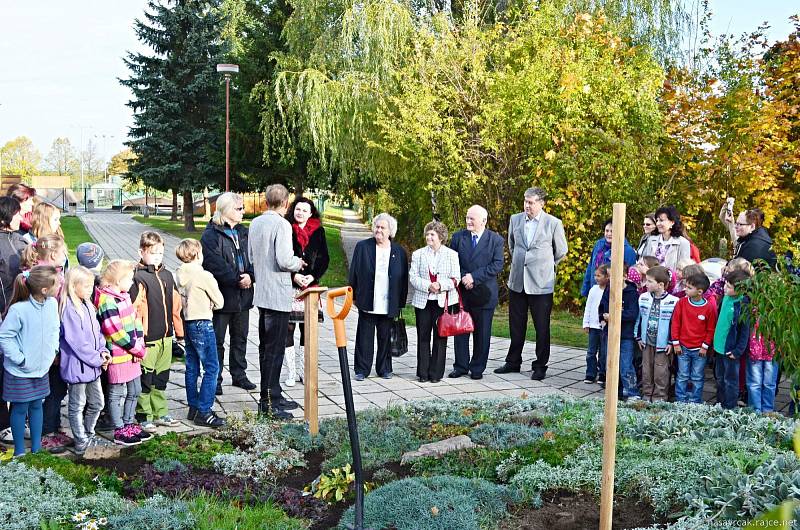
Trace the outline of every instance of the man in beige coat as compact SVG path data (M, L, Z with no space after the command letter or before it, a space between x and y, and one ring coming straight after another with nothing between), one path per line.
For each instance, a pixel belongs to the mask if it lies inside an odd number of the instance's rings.
M509 327L511 341L505 363L495 373L519 372L521 368L523 347L527 329L527 314L531 314L536 332L536 358L533 362L531 379L538 380L544 379L550 352L550 323L556 274L556 265L567 255L568 247L562 221L543 211L546 194L542 188L534 187L524 192L524 211L511 216L508 233L508 241L512 262L508 283L509 293Z
M224 299L213 276L202 268L202 247L199 241L192 239L183 239L176 249L176 255L184 263L176 270L176 285L182 300L185 340L185 384L189 410L188 419L198 425L213 428L221 427L225 423L212 409L215 397L216 382L220 369L216 345L216 339L212 322L213 311L223 307ZM198 382L201 365L204 374L198 391Z

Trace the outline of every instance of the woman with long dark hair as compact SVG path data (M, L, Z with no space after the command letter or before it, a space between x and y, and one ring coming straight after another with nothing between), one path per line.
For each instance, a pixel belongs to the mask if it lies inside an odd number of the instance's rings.
M680 216L676 208L670 205L659 208L655 213L657 233L649 237L643 255L654 256L658 259L660 265L664 266L674 271L682 260L691 259L691 253L690 242L683 235L684 231Z
M292 227L292 243L295 256L301 258L307 265L291 277L297 293L306 288L319 285L321 277L325 274L329 265L329 256L325 231L322 225L320 215L312 201L304 197L298 197L289 207L286 216ZM298 378L302 383L304 373L304 350L305 342L303 301L295 298L290 315L284 360L288 370L285 386L293 386ZM294 335L297 322L300 329L299 348L295 348ZM318 319L322 320L322 314L320 310Z

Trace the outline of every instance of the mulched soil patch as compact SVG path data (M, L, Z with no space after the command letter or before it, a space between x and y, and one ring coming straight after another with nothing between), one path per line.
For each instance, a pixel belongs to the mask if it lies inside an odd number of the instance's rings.
M592 494L561 491L543 493L544 506L539 509L521 508L513 512L512 516L499 524L498 530L596 530L599 526L600 500ZM616 497L613 515L613 529L618 530L652 526L655 523L662 523L666 520L654 519L652 506L637 499L625 497Z
M119 477L126 476L131 477L141 473L142 469L146 463L144 459L134 456L132 448L124 448L118 457L105 459L78 459L77 462L114 471Z
M280 479L279 484L282 486L294 488L302 491L307 486L311 484L321 473L321 467L325 459L325 455L322 451L318 450L304 454L304 458L308 464L304 467L293 468L286 477Z
M288 476L279 481L279 486L294 488L302 491L305 487L309 485L320 475L325 456L322 451L314 451L306 454L307 467L294 469ZM324 518L316 520L309 530L326 530L337 527L343 513L353 504L347 503L334 503L327 506ZM401 466L399 462L390 462L380 467L389 470L395 474L398 480L412 475L409 467ZM366 481L370 482L376 470L369 470L364 473Z

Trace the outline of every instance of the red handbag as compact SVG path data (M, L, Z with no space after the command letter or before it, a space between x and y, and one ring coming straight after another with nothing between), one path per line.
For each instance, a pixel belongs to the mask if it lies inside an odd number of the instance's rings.
M444 313L438 318L437 323L438 333L440 337L447 337L460 335L470 333L474 331L474 325L470 314L464 310L463 303L457 284L455 286L456 290L459 295L459 307L458 312L452 314L448 311L449 305L448 293L446 291L445 309Z

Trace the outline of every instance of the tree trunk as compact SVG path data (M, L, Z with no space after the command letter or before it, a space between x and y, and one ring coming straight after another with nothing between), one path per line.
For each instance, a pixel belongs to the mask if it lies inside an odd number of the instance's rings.
M296 174L294 181L294 186L295 198L304 196L304 176L301 174Z
M203 191L203 204L204 214L202 220L207 223L211 218L211 206L208 193L208 187L206 186Z
M177 190L171 190L172 194L172 212L170 220L174 221L178 221L178 194Z
M184 229L191 232L195 231L194 216L194 209L192 193L191 191L183 191L183 203L184 225Z

